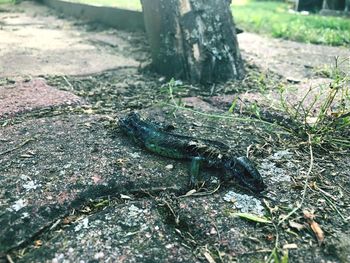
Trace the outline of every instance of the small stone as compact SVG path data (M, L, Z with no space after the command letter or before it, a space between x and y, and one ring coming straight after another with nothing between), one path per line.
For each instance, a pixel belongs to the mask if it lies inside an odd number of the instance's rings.
M175 167L171 164L168 165L167 166L166 164L165 169L170 170L171 170Z
M165 247L168 249L170 249L174 247L174 244L167 244Z
M12 205L10 209L16 211L18 211L27 205L27 201L23 199L20 199L16 201L14 205Z
M97 259L102 259L104 257L104 253L103 252L99 252L94 255L94 259L99 260Z
M213 226L210 231L211 236L212 235L216 235L217 233L217 231Z
M283 249L297 249L298 248L297 244L293 243L289 244L287 244L283 245Z
M289 82L293 84L297 84L301 82L301 80L290 76L286 78L288 82Z

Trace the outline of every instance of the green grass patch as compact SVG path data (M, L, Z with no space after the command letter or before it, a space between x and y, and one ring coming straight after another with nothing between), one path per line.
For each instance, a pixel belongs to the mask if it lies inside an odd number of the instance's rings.
M324 149L331 150L350 149L350 75L348 71L341 70L339 66L350 63L350 58L341 60L336 58L334 66L330 67L328 71L327 76L333 80L328 85L321 85L318 87L310 87L301 100L297 102L288 100L285 95L286 87L280 86L281 103L282 109L286 115L289 115L294 124L296 134L301 138L309 138L311 144L319 146Z
M292 14L287 11L290 7L287 3L272 1L236 0L235 0L231 6L237 25L248 32L254 32L267 35L274 37L309 43L332 45L337 46L341 45L346 46L350 45L350 19L339 17L330 17L315 15L308 15ZM140 0L69 0L67 1L82 3L106 6L120 7L135 10L142 10Z
M350 19L342 17L333 17L316 15L312 14L308 15L294 14L287 12L290 7L287 3L276 2L250 1L238 0L233 2L232 9L236 23L240 27L249 32L255 32L265 34L274 37L287 39L301 42L331 45L342 45L346 46L350 44Z
M11 3L15 1L13 0L0 0L0 4L2 4Z

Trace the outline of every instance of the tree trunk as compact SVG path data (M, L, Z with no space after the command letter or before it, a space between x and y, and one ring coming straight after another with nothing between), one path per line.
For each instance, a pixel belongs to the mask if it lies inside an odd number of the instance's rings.
M345 0L345 7L344 11L346 12L350 12L350 0Z
M296 10L299 11L307 11L316 12L322 9L323 0L297 0L296 3Z
M350 0L323 0L323 9L337 10L340 11L346 11L347 3Z
M143 9L146 29L152 51L153 67L159 73L166 76L188 80L193 83L198 83L206 84L225 81L231 79L237 79L242 78L244 74L244 70L236 36L236 31L231 12L228 0L142 0Z

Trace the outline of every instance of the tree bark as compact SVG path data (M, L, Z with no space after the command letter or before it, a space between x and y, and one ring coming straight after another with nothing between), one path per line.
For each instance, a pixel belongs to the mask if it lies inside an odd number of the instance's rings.
M195 83L207 84L242 78L244 74L244 70L236 36L236 31L228 0L142 0L143 9L146 29L151 48L153 64L154 69L159 73L168 77L180 78Z
M322 9L323 0L297 0L296 5L296 10L299 11L307 11L316 12Z

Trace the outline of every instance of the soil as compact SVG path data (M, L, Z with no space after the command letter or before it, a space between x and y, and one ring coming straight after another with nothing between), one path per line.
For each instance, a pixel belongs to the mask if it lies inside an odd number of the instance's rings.
M335 54L343 58L350 55L349 49L304 44L266 38L248 33L238 36L247 72L246 79L204 87L194 86L177 80L169 83L162 77L148 71L149 50L144 32L127 32L86 23L62 16L43 6L28 1L17 5L1 5L0 42L0 174L0 238L0 261L29 262L264 262L289 257L289 262L350 262L350 210L349 149L325 149L315 146L311 152L306 139L289 132L284 127L252 117L252 109L275 114L281 85L289 89L286 99L293 103L302 100L308 86L323 83L327 86L331 81L328 65ZM237 156L247 155L256 165L268 187L264 197L257 196L239 187L234 181L226 183L220 182L218 171L201 171L211 180L201 189L194 191L189 187L188 162L165 158L148 152L133 143L118 128L117 119L132 111L137 111L145 118L177 133L220 141L228 145ZM264 222L243 218L241 212L266 218ZM299 204L300 208L287 217ZM342 65L342 70L346 71L348 65ZM236 107L231 107L236 100Z

